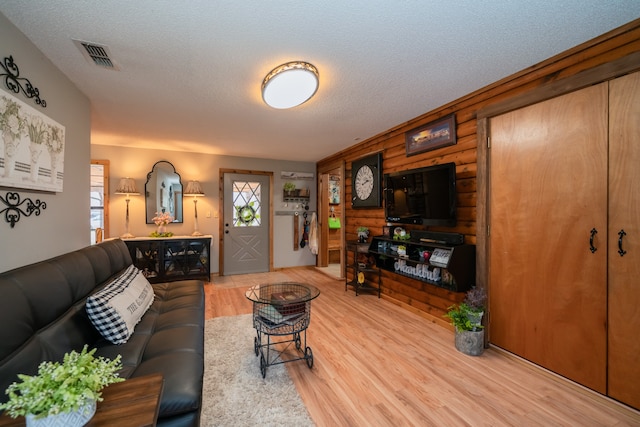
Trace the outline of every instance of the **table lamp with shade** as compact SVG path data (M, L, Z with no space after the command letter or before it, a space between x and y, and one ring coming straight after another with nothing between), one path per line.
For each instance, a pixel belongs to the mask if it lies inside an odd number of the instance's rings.
M129 232L129 203L131 195L137 195L141 194L136 190L135 180L127 177L120 180L119 184L116 189L115 194L119 194L126 195L126 212L125 233L119 237L125 239L131 238L135 237Z
M194 201L194 212L195 216L194 229L192 236L201 236L203 235L198 229L197 200L197 196L198 197L204 196L204 193L200 184L199 181L191 180L193 181L189 181L183 194L187 196L192 196Z

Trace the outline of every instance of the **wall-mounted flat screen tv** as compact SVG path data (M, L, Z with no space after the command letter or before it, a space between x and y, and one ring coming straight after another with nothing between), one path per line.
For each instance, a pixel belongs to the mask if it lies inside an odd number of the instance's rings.
M387 174L384 175L385 217L387 222L405 224L418 224L428 226L456 226L456 168L454 162Z

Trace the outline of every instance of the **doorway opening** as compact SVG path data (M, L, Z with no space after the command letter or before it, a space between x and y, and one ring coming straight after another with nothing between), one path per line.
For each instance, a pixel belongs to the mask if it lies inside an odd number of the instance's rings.
M344 278L344 195L344 164L339 164L325 171L319 171L320 179L319 223L320 241L317 267L324 273L335 278Z

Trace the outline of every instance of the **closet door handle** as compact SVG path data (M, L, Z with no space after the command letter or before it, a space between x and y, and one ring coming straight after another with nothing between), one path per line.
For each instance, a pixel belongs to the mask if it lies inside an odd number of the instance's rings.
M589 243L590 247L590 251L593 253L597 251L597 249L594 245L594 238L597 233L597 229L593 228L590 233L590 238Z
M627 252L622 247L623 237L626 236L626 232L622 229L618 232L618 238L619 236L618 243L618 252L620 256L624 256Z

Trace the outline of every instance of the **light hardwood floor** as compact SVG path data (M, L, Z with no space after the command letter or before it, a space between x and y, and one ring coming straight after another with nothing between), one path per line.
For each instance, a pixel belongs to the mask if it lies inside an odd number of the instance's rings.
M286 363L287 368L314 422L321 426L640 426L640 413L494 348L488 348L481 357L467 356L455 350L452 331L373 294L361 294L356 297L352 289L345 291L343 281L334 279L311 268L296 268L260 275L245 275L213 278L213 283L205 285L207 300L206 318L252 313L252 305L244 296L245 289L254 284L290 280L310 283L321 289L321 295L311 303L311 321L307 333L308 345L313 349L314 365L310 370L304 361ZM249 352L253 350L252 343L248 343Z

